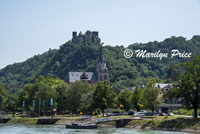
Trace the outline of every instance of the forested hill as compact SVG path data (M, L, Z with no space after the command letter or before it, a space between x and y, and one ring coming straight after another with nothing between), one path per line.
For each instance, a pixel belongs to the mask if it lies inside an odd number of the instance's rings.
M21 63L17 63L6 67L0 70L0 83L4 84L10 92L18 92L25 84L33 82L35 78L41 75L47 76L58 77L65 80L67 75L69 71L95 71L96 63L98 62L100 45L89 41L85 42L74 43L68 42L60 46L59 50L50 50L40 55L36 55ZM134 54L133 57L128 59L124 57L124 52L125 48L122 46L106 46L103 48L105 60L107 63L111 84L120 87L124 86L128 87L144 83L148 78L152 77L156 78L161 81L168 79L168 77L172 75L170 67L176 63L182 62L190 58L177 58L179 57L171 58L170 57L161 59L157 58L146 58L136 57ZM182 37L174 37L168 38L161 42L156 41L143 44L144 43L137 43L133 44L127 47L134 51L140 49L146 50L149 52L155 52L159 50L166 53L171 53L171 50L176 49L182 52L184 51L193 53L192 55L196 54L200 54L200 36L194 36L191 40L187 40Z

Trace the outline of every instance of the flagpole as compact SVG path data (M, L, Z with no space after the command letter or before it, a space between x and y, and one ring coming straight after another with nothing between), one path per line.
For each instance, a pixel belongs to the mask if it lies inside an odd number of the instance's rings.
M39 118L40 116L40 105L39 107Z
M33 117L34 115L34 103L35 103L33 99Z
M51 110L51 106L53 106L53 98L51 98L50 101L50 112L52 112ZM54 113L52 113L52 114L53 114Z
M22 104L22 118L23 116L23 112L25 105L25 101L23 99Z
M39 97L39 118L40 116L40 107L41 99Z
M44 108L45 100L43 98L43 116L45 116Z

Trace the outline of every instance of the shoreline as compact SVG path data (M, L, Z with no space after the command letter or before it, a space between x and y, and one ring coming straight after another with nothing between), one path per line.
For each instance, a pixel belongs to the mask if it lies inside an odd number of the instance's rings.
M128 122L123 128L144 129L145 130L153 130L170 131L183 132L200 133L200 119L183 119L177 118L179 119L162 120L158 119L134 119ZM39 118L12 118L7 122L2 124L14 125L15 124L34 125L42 125L38 123ZM67 118L52 118L52 120L56 120L55 123L43 124L43 125L61 125L71 124L72 122L79 121L79 119ZM110 121L112 122L106 122L98 124L99 128L107 128L116 127L116 122L114 121ZM95 119L91 121L88 122L92 123L90 122L94 123L95 121ZM83 123L85 122L87 121L83 121Z

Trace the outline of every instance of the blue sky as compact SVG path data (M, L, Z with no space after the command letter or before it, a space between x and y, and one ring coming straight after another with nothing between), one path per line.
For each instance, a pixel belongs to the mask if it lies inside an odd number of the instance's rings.
M139 42L143 43L156 40L161 41L172 36L183 36L189 39L194 35L200 35L200 0L123 0L49 0L0 0L0 68L2 68L9 64L25 61L26 59L49 50L50 49L59 48L60 45L71 39L71 31L81 31L92 30L99 31L100 38L101 38L105 45L122 45L127 46L134 43Z

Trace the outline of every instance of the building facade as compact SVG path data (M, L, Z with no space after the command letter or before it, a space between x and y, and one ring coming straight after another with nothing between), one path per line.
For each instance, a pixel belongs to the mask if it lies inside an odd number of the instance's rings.
M66 83L70 84L71 83L75 82L76 81L86 81L91 84L95 84L99 81L101 81L108 80L109 82L109 78L108 71L105 60L104 59L103 51L103 47L100 48L99 60L97 64L96 65L96 70L93 72L69 72L66 79Z

